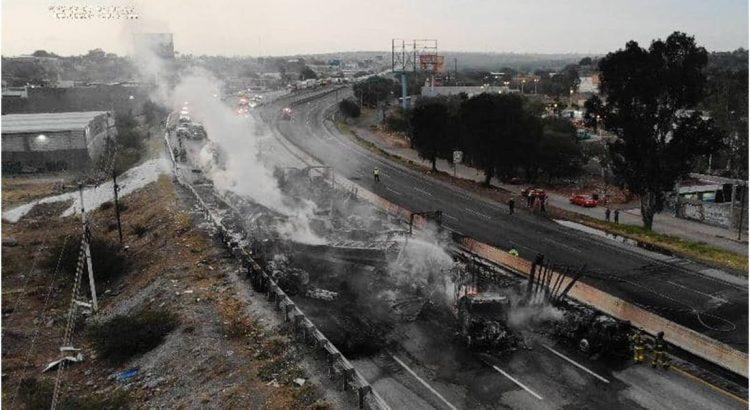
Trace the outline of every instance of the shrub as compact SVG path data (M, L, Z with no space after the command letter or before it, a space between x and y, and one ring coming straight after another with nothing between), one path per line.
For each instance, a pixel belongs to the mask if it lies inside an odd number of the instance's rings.
M86 332L86 337L92 344L99 356L113 363L122 363L134 356L148 352L162 343L164 337L178 326L179 320L175 314L165 310L144 310L135 314L127 315L118 315L103 323L96 323L89 326Z
M131 233L139 238L143 237L146 233L148 233L149 229L148 227L142 224L136 223L131 226Z
M131 398L126 392L119 390L102 396L96 395L83 397L71 394L63 395L61 400L58 404L58 408L67 410L80 409L101 409L105 410L114 409L129 409ZM21 382L18 392L18 399L23 403L25 408L32 410L50 409L54 387L52 382L48 380L38 380L34 378L25 378Z
M385 122L386 129L393 132L408 132L409 128L409 122L404 113L400 110L395 113L388 114L386 117Z
M99 286L117 278L128 272L131 266L131 262L125 254L121 246L115 241L95 236L91 238L90 247L95 280ZM81 246L80 237L71 235L66 242L61 236L52 247L50 253L44 264L48 272L53 273L57 267L58 259L62 253L60 261L60 270L62 274L74 276ZM82 280L87 280L86 275L82 275Z
M339 104L339 108L342 113L347 117L351 118L355 118L360 116L361 112L359 105L354 102L353 100L349 99L343 99Z

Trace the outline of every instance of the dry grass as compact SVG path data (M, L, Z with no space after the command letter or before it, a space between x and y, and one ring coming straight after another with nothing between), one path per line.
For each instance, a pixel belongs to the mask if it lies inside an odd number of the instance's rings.
M123 312L133 312L142 309L169 309L181 318L181 324L173 332L181 332L198 344L207 344L221 352L233 351L231 358L223 355L216 356L212 365L201 371L199 382L187 369L183 358L191 353L164 342L146 354L161 358L159 371L170 379L158 392L139 385L129 391L128 399L135 408L147 407L156 400L173 401L176 407L194 407L203 399L205 404L219 403L228 408L262 407L276 409L302 408L326 405L317 386L307 384L302 388L291 382L294 377L304 377L296 362L298 358L289 341L269 355L255 355L274 346L276 338L245 311L246 303L233 296L234 288L227 285L226 272L238 269L223 249L217 247L207 233L196 229L193 215L182 207L169 177L164 177L125 198L130 209L122 215L124 227L140 227L123 230L128 259L132 262L131 269L107 288L114 292L100 294L100 304L105 311L131 305ZM62 275L54 283L48 269L40 264L29 277L30 267L35 257L48 259L53 252L47 239L69 234L73 240L80 238L80 225L78 218L58 218L53 210L22 218L16 225L3 222L3 229L18 240L18 247L4 247L2 263L4 328L3 347L4 387L2 405L17 408L22 401L19 380L34 375L40 387L48 384L55 372L39 374L39 370L50 360L50 353L57 350L64 325L65 314L70 298L68 286L63 286ZM77 329L72 344L83 348L86 361L66 369L65 389L72 388L66 395L87 401L91 391L104 391L113 397L124 384L107 379L113 370L109 361L92 354L92 346L83 339L84 329ZM93 231L106 240L117 241L117 232L105 229L113 219L112 211L98 209L89 213ZM191 395L173 398L171 384L190 386ZM195 294L176 297L174 283L194 289ZM278 374L279 387L269 384L267 378ZM26 396L31 401L45 400L46 394ZM52 289L46 311L44 305L48 289ZM30 345L35 331L40 332L32 349ZM127 368L129 361L116 369ZM87 382L97 383L95 390ZM217 322L217 327L205 326Z
M17 177L2 177L2 205L4 209L7 209L45 197L58 194L63 192L63 185L66 181L66 177L62 176L53 177L33 176L21 176ZM65 188L67 191L75 188L70 186Z

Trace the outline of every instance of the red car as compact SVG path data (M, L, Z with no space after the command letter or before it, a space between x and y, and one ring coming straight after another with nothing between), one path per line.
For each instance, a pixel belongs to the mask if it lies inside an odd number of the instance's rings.
M590 195L575 194L570 197L570 203L584 207L594 207L598 205L598 200L595 199Z

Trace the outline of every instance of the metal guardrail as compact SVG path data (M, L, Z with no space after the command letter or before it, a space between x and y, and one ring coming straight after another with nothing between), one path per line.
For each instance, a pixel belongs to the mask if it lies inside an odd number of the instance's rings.
M293 325L293 332L299 342L316 347L317 351L324 354L328 367L329 378L339 385L341 390L354 392L359 408L367 408L373 410L390 410L390 407L346 358L298 307L252 257L251 252L232 239L232 232L226 228L219 218L215 215L195 188L180 175L181 168L170 154L173 165L175 180L192 193L198 202L205 218L209 221L216 230L222 242L229 251L244 267L254 289L266 295L267 300L273 303L277 310L281 311L286 322L291 321ZM165 133L165 144L168 151L172 153L169 135ZM217 199L225 203L223 199L216 194Z

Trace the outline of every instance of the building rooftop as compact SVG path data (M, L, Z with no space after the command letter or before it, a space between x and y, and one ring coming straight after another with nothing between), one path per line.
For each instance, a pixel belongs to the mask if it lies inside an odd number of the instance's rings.
M77 130L85 129L89 122L99 115L106 114L106 111L87 111L83 112L47 113L21 114L9 114L0 116L0 128L3 134L10 133L22 133L45 132Z

